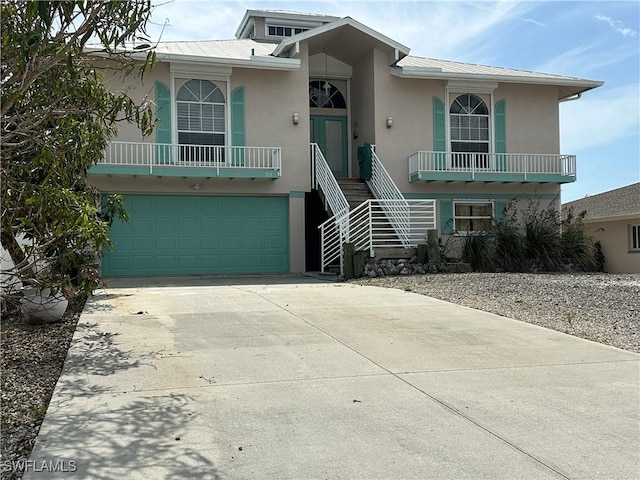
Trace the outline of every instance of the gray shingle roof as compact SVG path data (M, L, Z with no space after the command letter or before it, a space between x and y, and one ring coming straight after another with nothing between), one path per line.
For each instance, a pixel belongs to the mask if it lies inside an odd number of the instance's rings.
M585 210L587 211L586 220L637 214L640 216L640 182L633 184L563 204L563 210L571 208L576 215Z

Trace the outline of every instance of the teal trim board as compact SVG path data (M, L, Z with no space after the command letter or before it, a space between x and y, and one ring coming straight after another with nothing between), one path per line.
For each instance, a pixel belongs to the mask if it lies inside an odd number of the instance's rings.
M178 165L156 165L152 167L148 166L117 165L107 164L99 164L92 166L88 173L95 174L126 175L140 175L164 177L205 178L227 178L276 179L280 178L281 174L280 170L271 168L206 167L182 167Z
M292 198L305 198L305 192L303 191L292 191L289 193L289 197Z
M498 193L490 193L486 194L476 193L432 193L428 192L420 193L410 192L412 193L403 193L403 196L407 199L428 199L445 200L454 198L457 199L502 199L506 200L517 199L531 199L535 200L539 199L550 200L557 199L559 195L553 194L522 194L508 193L504 194Z
M270 273L287 273L289 269L289 200L287 196L273 197L260 197L184 195L124 195L124 205L130 217L129 223L115 221L109 235L115 246L115 251L104 250L102 269L104 277L146 275L192 275Z

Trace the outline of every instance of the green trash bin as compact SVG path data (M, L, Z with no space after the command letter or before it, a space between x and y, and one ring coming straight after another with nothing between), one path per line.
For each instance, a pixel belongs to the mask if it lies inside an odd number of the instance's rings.
M366 143L362 146L358 147L357 152L358 159L359 165L360 178L367 180L371 178L372 172L372 149L370 144Z

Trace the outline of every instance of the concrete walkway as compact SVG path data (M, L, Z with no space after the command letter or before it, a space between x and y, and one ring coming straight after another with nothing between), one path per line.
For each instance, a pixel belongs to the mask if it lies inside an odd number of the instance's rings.
M640 356L528 324L403 291L347 284L324 283L304 277L146 279L115 281L88 302L40 432L25 479L59 478L116 479L451 479L638 478L640 469Z

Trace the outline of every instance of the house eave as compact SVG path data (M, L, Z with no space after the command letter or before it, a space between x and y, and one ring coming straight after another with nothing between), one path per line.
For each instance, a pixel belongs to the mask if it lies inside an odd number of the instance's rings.
M272 55L276 58L289 51L296 43L301 42L345 26L350 26L368 35L378 41L387 45L395 51L395 56L396 62L409 54L410 48L395 41L359 22L349 17L345 17L341 19L307 31L283 40L274 51Z
M607 222L620 221L640 219L640 212L635 213L631 213L615 215L611 215L594 217L586 217L581 221L586 224L589 223L596 223Z
M465 73L443 72L441 68L435 67L405 67L391 66L390 71L393 76L403 78L426 79L453 80L490 81L501 83L510 83L544 85L548 85L562 87L570 87L571 93L558 98L560 99L570 97L583 92L602 86L605 82L588 80L564 78L532 77L521 77L505 75L498 75Z
M301 65L301 60L296 58L279 58L268 56L251 55L249 59L211 57L188 55L164 54L159 54L156 61L163 62L172 62L189 63L205 65L225 66L230 67L272 70L295 71L300 69Z

